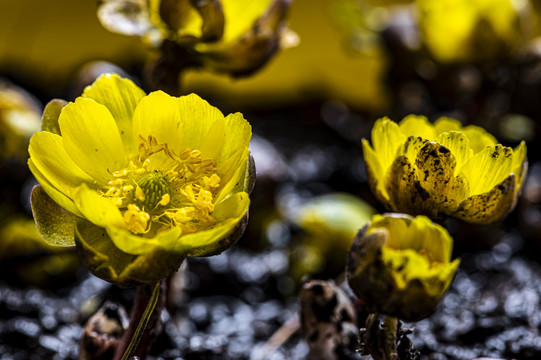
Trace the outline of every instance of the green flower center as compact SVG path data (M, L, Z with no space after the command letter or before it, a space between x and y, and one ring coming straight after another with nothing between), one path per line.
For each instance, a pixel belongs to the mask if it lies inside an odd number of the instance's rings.
M134 203L141 209L151 212L159 207L167 205L169 203L163 201L165 195L169 195L169 200L173 194L173 190L169 182L160 171L152 171L141 176L136 182L137 187L133 191Z

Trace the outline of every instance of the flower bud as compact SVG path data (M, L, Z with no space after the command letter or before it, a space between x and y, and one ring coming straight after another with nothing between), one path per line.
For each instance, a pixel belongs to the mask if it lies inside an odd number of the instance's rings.
M369 224L359 231L350 250L347 267L347 274L349 285L369 311L394 316L406 321L417 321L430 315L453 279L460 260L450 261L453 240L444 228L433 223L425 216L412 217L404 214L385 214L374 216Z

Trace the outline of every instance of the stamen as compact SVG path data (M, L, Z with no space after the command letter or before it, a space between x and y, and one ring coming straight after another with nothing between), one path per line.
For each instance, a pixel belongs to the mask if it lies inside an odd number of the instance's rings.
M145 234L150 231L157 232L164 231L173 227L181 229L183 233L191 233L196 231L200 228L212 225L215 221L211 214L214 210L214 197L218 191L221 180L216 168L217 164L214 159L202 158L201 151L185 148L177 153L165 143L160 144L154 136L150 135L145 139L141 135L137 154L131 155L126 168L111 172L112 177L105 186L98 190L100 195L109 199L123 212L124 221L128 230L135 234ZM157 169L153 164L154 156L160 152L171 160L164 169ZM159 164L165 163L161 159Z

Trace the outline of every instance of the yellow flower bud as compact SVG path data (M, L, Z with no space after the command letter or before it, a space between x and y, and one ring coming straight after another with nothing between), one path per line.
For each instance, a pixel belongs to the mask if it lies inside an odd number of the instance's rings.
M406 321L417 321L431 314L452 281L459 263L458 258L450 263L453 240L444 228L433 223L425 216L412 217L408 215L390 213L382 215L375 215L370 222L357 235L350 250L347 267L347 273L349 285L369 311L394 316Z

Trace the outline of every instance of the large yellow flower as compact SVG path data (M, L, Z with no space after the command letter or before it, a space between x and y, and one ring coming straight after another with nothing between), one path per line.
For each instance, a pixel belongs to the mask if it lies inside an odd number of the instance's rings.
M42 236L49 242L72 245L74 236L82 257L94 273L103 278L124 285L158 280L176 269L185 256L210 254L222 251L238 239L245 226L249 201L248 195L253 185L253 169L250 165L248 146L252 129L240 113L223 116L221 112L194 94L176 98L159 91L147 95L129 80L113 75L104 75L84 91L81 97L63 107L57 121L44 116L43 130L31 138L29 166L42 188L35 189L32 200L35 217ZM55 203L70 213L50 211Z
M411 217L403 214L374 215L369 224L357 233L349 253L347 269L348 281L352 289L365 305L368 311L395 316L407 321L417 321L431 314L453 279L459 264L458 258L451 262L453 240L444 228L431 222L426 216Z
M450 215L472 223L487 224L501 219L514 207L527 170L526 147L524 142L514 149L498 144L495 138L481 128L473 125L463 127L459 121L447 118L440 118L433 125L423 116L410 115L397 124L387 118L378 119L372 130L372 147L367 140L363 139L363 150L369 179L372 190L378 199L390 210L414 215L423 214L435 218Z

